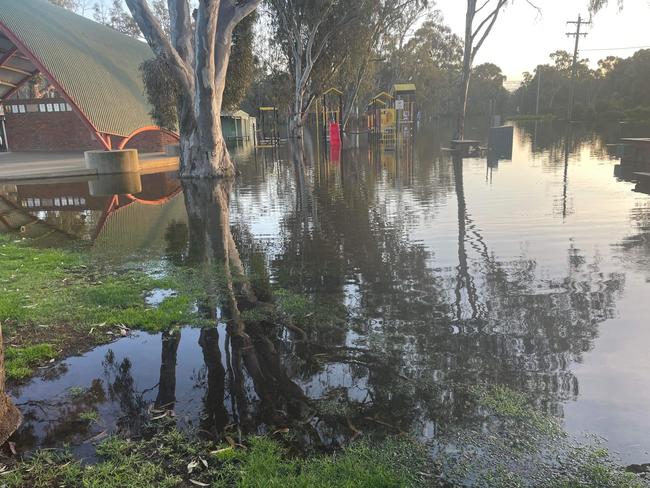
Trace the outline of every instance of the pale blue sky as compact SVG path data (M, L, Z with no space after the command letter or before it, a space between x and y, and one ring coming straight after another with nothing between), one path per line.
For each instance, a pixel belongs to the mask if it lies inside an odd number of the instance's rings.
M579 13L587 15L587 0L534 0L541 10L541 16L523 0L515 0L514 4L507 7L491 35L486 41L478 57L477 62L491 61L500 66L510 81L520 80L522 72L534 69L537 64L548 62L548 55L558 49L573 50L573 39L567 38L565 32L572 29L565 24L566 20L575 20ZM626 0L624 10L619 12L615 0L611 0L611 5L594 17L592 27L588 29L589 35L581 41L581 49L639 46L650 46L650 5L644 0ZM462 0L437 0L436 6L443 14L446 21L458 35L462 35L464 30L466 1ZM582 57L587 57L595 64L597 60L613 54L624 57L634 54L633 50L585 51L581 53Z

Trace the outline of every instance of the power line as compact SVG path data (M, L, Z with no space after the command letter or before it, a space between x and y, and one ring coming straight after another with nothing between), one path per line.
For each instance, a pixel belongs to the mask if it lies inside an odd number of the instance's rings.
M650 46L632 46L628 47L618 47L600 48L596 48L582 49L582 51L599 51L620 50L641 49L645 49L650 48Z

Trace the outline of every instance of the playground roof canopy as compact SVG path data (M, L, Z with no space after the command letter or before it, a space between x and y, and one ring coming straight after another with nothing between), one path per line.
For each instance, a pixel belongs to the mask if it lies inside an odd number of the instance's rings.
M400 84L395 84L393 87L393 93L398 94L414 94L416 91L416 85L412 83L402 83Z
M151 109L145 97L139 67L142 62L154 56L147 44L119 33L114 30L54 5L45 0L0 0L0 102L11 95L23 84L39 73L46 77L69 102L88 125L98 136L111 135L126 137L140 129L155 125L149 113Z

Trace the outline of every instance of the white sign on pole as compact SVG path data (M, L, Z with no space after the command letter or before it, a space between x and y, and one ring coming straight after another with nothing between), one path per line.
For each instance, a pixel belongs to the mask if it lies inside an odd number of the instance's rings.
M398 110L404 110L404 100L396 100L395 103L395 109Z

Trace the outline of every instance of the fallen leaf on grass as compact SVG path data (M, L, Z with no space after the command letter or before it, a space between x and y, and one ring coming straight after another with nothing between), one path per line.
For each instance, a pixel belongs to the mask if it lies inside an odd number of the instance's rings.
M231 447L225 447L227 448L217 449L219 450L210 451L211 456L212 455L216 455L223 454L223 453L233 451L233 448Z
M196 461L194 460L189 463L188 462L187 468L188 474L191 474L199 465L200 464Z
M189 479L190 483L194 484L194 485L202 487L206 487L210 486L209 484L201 482L191 479Z

